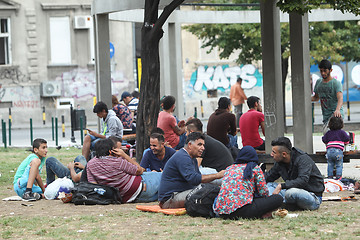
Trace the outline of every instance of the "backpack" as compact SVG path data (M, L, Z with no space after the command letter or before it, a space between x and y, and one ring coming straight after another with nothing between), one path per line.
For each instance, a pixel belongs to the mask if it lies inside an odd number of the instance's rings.
M97 184L92 183L88 182L81 182L76 184L74 190L72 190L72 202L76 205L100 205L117 204L121 204L121 197L118 189L114 188L114 187Z
M215 199L219 193L220 189L220 187L209 183L204 183L206 184L201 184L192 190L187 196L185 202L185 207L188 215L192 216L193 217L199 217L212 218L216 216L216 215L213 210L213 204Z

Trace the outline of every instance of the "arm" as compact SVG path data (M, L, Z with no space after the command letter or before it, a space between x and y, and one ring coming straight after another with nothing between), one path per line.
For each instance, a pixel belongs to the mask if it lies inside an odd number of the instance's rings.
M267 187L264 175L262 171L259 166L256 166L254 169L255 181L256 187L259 195L264 197L269 196L269 192Z
M183 135L181 134L185 133L185 121L183 120L181 120L178 124L173 127L172 128L177 135Z
M39 172L38 172L35 178L36 181L39 187L42 189L43 193L45 192L45 188L40 175Z
M286 180L284 181L286 182L281 184L281 189L298 188L303 189L307 184L309 180L312 168L314 163L312 159L307 155L303 155L299 157L299 161L296 164L295 168L298 168L298 175L296 179L290 180Z
M201 182L203 183L207 183L212 181L218 179L222 178L224 176L225 170L223 170L215 174L210 174L202 175L201 178Z
M266 182L273 182L278 179L281 175L280 176L280 171L279 167L277 163L273 164L275 165L268 171L264 173Z
M88 128L88 133L93 136L99 138L105 138L105 136L96 132L89 129Z
M75 167L75 163L74 162L70 162L67 167L68 167L69 171L70 169L70 173L71 179L75 182L80 182L81 177L82 173L83 172L76 173L74 167ZM84 167L83 165L79 163L82 167L81 169L85 168Z
M113 149L112 151L113 155L117 157L121 157L123 158L130 163L138 167L138 169L136 175L141 175L144 171L145 169L140 166L139 163L138 163L124 152L122 149Z
M318 101L319 99L319 97L317 93L314 93L316 94L311 97L311 101Z
M263 135L265 136L265 123L263 120L260 124L260 126L262 130Z
M343 94L342 92L338 92L336 93L337 99L337 105L336 109L333 114L334 114L335 117L341 117L341 115L340 110L343 104Z
M236 129L237 131L236 126L236 116L234 114L230 113L231 114L230 125L230 134L234 136L236 135Z

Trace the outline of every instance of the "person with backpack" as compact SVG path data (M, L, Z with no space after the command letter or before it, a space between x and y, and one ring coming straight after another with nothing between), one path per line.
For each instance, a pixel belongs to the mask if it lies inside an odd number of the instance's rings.
M254 148L250 146L245 146L240 150L234 163L234 164L226 168L219 194L214 205L214 211L222 218L227 219L250 218L260 218L272 211L280 207L283 201L283 197L277 194L270 196L268 190L263 172L258 165L259 161L257 154Z

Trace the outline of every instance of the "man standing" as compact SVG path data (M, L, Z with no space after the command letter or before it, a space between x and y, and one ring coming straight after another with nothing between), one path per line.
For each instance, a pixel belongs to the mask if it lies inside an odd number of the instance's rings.
M241 86L242 80L242 78L238 77L237 82L233 85L231 86L230 93L230 99L234 107L234 111L236 116L236 125L239 126L239 120L242 114L242 106L244 102L247 98Z
M162 174L159 189L159 204L161 208L179 208L184 207L185 200L188 193L195 187L201 183L206 183L223 177L224 171L219 172L215 174L202 175L199 170L198 163L196 158L200 157L204 149L204 140L205 138L203 134L198 132L193 132L187 136L185 147L181 149L172 156L167 163Z
M113 110L109 110L106 104L102 102L98 102L93 108L93 112L100 118L101 134L91 130L87 130L89 134L85 136L82 150L82 154L86 160L89 160L90 150L94 148L94 144L100 139L108 138L110 136L114 136L122 138L123 134L123 126L119 118L118 118Z
M262 106L259 98L255 96L250 96L247 101L247 104L249 108L248 112L244 113L240 118L239 126L242 139L243 147L248 145L253 147L257 150L265 150L265 144L264 140L260 137L259 130L259 126L261 127L263 135L265 136L265 128L264 115L262 112Z
M274 166L269 171L265 173L265 178L268 183L269 192L273 194L279 194L283 196L285 203L305 210L315 210L319 208L322 201L322 195L325 188L323 178L319 170L313 160L304 152L297 148L293 147L289 139L285 137L279 137L271 142L272 147L272 151L271 155L275 161ZM274 183L280 176L286 182L282 183Z
M336 117L344 117L343 106L342 108L343 101L343 97L342 86L341 82L331 77L332 65L330 61L324 59L320 62L319 67L322 79L317 80L314 89L315 95L311 97L311 101L317 101L320 99L321 106L323 118L323 130L325 134L328 129L327 127L329 119L333 115Z
M229 148L234 146L235 141L230 143L230 137L232 140L236 134L236 118L234 114L230 113L231 106L229 98L225 97L221 97L218 102L218 108L209 118L207 128L207 134L212 137L223 143L223 144Z
M144 168L148 171L154 171L161 172L164 168L165 165L170 158L176 151L172 148L165 146L165 139L163 135L159 133L152 133L150 136L150 148L145 150L141 161L140 166Z
M223 144L219 141L204 133L205 139L205 150L203 151L201 165L205 167L216 169L218 171L224 170L234 162L233 158L229 149ZM202 133L203 124L200 120L196 118L192 118L186 122L186 134L188 135L193 132L198 132Z

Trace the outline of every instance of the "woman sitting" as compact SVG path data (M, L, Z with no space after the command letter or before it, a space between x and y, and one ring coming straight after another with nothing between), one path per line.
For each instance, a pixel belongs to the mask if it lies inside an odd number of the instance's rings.
M219 214L221 218L227 219L250 218L260 218L264 215L280 207L284 199L278 194L270 196L268 191L263 173L259 166L258 167L259 162L257 154L254 148L250 146L245 146L240 150L234 163L234 164L226 168L219 194L215 203L215 212Z

